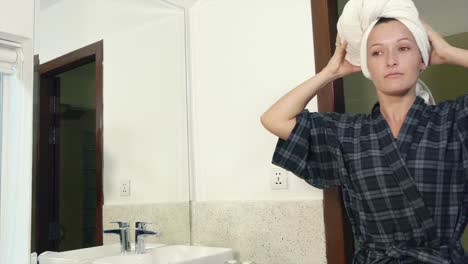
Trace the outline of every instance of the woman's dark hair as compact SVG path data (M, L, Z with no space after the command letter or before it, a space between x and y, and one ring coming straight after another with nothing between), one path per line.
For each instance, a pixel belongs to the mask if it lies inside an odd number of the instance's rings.
M393 21L398 21L398 20L394 18L382 17L381 17L375 25L377 25L383 23L387 23Z

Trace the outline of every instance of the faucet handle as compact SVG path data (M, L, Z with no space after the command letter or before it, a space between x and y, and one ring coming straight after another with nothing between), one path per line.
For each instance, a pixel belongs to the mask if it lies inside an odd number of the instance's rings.
M145 237L149 236L150 235L157 235L160 233L155 231L150 231L146 229L146 226L151 223L139 221L135 223L135 244L136 242L135 250L136 254L141 254L145 252L146 250L145 241Z
M146 226L153 223L148 222L138 221L136 222L135 223L135 228L142 230L146 230Z
M116 221L111 222L109 223L115 223L119 225L119 228L128 228L130 226L128 222Z
M106 234L114 234L119 235L121 248L121 253L128 252L129 252L131 247L130 248L129 233L129 223L127 222L116 221L114 222L109 222L111 223L115 223L119 225L119 228L116 229L104 230L105 235Z

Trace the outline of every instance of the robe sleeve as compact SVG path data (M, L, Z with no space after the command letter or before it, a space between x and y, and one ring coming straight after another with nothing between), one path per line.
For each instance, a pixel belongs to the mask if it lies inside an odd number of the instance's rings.
M464 203L466 208L468 208L468 95L460 96L456 101L456 123L460 137L463 147L463 167L465 171L465 188ZM467 258L468 260L468 255Z
M336 121L323 113L311 112L305 110L296 117L296 124L287 140L279 139L277 143L273 157L272 163L289 171L301 178L314 187L322 189L341 185L340 176L340 160L342 160L342 155L336 132Z
M464 148L464 152L468 150L468 95L464 95L456 99L455 104L456 102L455 120L459 135ZM464 168L468 170L468 155L464 160Z

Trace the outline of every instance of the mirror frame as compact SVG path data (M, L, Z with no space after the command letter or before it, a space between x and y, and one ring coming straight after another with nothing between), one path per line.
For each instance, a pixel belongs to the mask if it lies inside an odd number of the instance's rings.
M351 225L348 218L344 207L340 188L323 189L323 197L324 219L327 263L332 264L340 264L351 263L353 257L354 247L354 242ZM338 0L311 0L311 9L316 73L321 71L328 63L333 54L335 46L334 45L337 33L336 25L338 20ZM332 83L327 84L325 89L321 89L317 96L318 112L336 112L343 113L345 109L344 104L343 79L339 78Z

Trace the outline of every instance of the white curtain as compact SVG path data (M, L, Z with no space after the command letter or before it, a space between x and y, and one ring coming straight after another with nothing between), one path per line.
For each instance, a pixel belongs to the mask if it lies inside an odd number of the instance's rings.
M19 65L23 66L22 65L22 53L20 45L16 43L0 39L0 153L3 153L2 148L3 114L3 110L4 106L3 95L4 87L7 83L7 77L19 78L13 75L15 72L19 73L23 70L18 71ZM2 159L0 154L0 195L1 193L2 180L1 175Z
M0 85L2 97L0 101L0 154L0 250L0 263L26 263L24 260L27 252L28 264L30 256L29 248L30 238L30 188L30 160L28 151L31 143L29 139L32 130L31 111L32 100L29 95L30 91L26 90L23 78L23 53L20 45L0 39Z
M4 72L0 71L0 153L1 155L2 145L2 136L3 118L3 73ZM1 182L2 184L1 177L1 171L2 159L0 154L0 200L1 198ZM1 207L1 202L0 205ZM1 209L0 211L1 213Z

